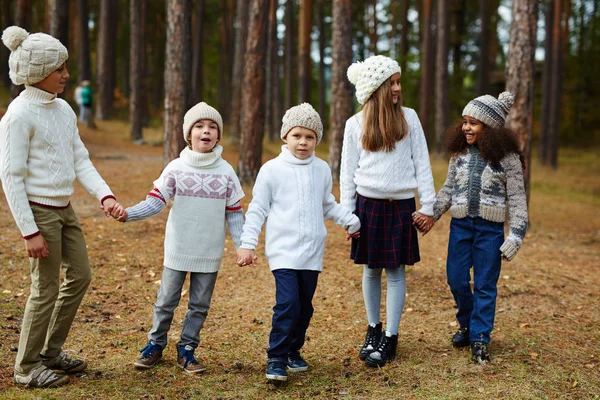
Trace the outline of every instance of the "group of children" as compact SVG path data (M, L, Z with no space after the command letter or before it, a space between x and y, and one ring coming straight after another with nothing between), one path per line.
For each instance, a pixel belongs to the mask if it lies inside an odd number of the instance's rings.
M513 133L502 127L513 99L511 94L478 97L465 106L461 123L448 131L448 149L451 155L448 178L436 198L425 137L415 110L402 106L399 63L387 57L374 56L350 66L347 77L354 84L361 111L347 121L343 143L340 186L342 200L338 205L332 193L332 177L328 165L314 154L324 129L318 113L307 102L288 109L283 118L281 154L261 167L245 217L240 202L244 194L234 170L222 157L223 121L218 111L202 101L190 109L183 119L183 134L187 147L165 167L142 203L123 209L93 166L78 133L76 116L66 102L55 95L62 92L69 76L66 65L68 50L56 39L43 33L29 34L19 27L6 28L1 39L11 51L9 63L12 82L25 85L25 90L11 103L0 123L0 176L7 201L25 242L31 269L31 291L24 314L14 374L15 383L31 387L55 387L69 382L69 374L83 371L88 364L61 351L77 309L92 278L83 234L70 203L75 178L100 202L105 214L125 223L148 218L171 204L164 241L164 267L148 340L134 364L137 369L151 368L161 361L171 323L189 272L190 284L188 307L177 348L177 365L190 375L207 369L195 357L223 255L226 224L236 247L238 266L255 265L259 234L265 224L265 251L276 287L266 373L267 380L287 381L287 371L302 372L310 367L300 353L314 311L312 301L323 264L326 230L324 220L333 219L352 240L350 258L363 267L363 293L368 323L366 337L358 355L368 366L381 367L396 357L398 333L406 292L405 267L420 261L417 229L426 234L448 208L452 215L447 265L448 282L457 304L460 328L451 341L455 347L471 346L473 360L484 364L489 358L488 345L494 320L497 282L502 257L510 260L520 248L527 226L527 213L518 143ZM386 328L380 321L382 271L387 275ZM505 241L503 225L507 208L511 228ZM474 292L470 286L470 267L474 270ZM416 211L415 189L419 192L420 209ZM61 264L66 274L60 286Z

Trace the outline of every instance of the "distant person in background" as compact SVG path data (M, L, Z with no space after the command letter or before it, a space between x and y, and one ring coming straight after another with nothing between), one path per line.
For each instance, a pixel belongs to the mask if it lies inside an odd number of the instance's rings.
M85 121L85 107L83 103L82 90L83 92L83 82L80 82L78 86L76 88L74 92L74 99L79 108L79 121L81 122Z
M80 117L80 121L88 121L91 115L92 111L92 103L93 95L92 91L90 87L90 83L87 79L81 82L80 87L82 88L81 93L82 104Z

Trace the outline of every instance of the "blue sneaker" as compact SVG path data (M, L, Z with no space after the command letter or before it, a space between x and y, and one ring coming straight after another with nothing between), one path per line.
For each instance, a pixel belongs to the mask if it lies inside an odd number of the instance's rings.
M289 353L287 361L287 365L288 369L292 372L303 372L308 370L309 366L307 362L301 357L299 353Z
M203 372L206 370L206 367L201 363L196 360L194 356L194 348L189 345L182 347L178 345L177 347L178 351L177 365L181 368L187 373L192 374Z
M266 378L270 380L283 381L287 381L286 362L284 358L271 358L267 360Z
M163 348L160 346L149 342L146 346L140 350L142 354L140 358L134 362L134 367L141 369L146 369L150 368L154 366L161 361L162 357Z

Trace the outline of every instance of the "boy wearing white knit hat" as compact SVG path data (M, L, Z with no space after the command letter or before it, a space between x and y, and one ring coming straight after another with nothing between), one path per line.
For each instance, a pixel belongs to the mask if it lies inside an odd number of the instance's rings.
M238 178L230 164L222 158L223 147L219 144L223 130L222 118L219 112L203 101L192 107L184 116L183 134L187 147L182 150L180 157L170 162L165 168L144 201L128 209L119 219L122 223L145 219L157 214L172 200L173 205L170 211L166 227L164 246L164 267L158 297L154 307L152 328L148 334L148 344L141 349L141 357L133 363L138 370L151 368L161 361L175 309L179 302L186 275L190 273L190 283L188 309L183 324L180 339L176 346L178 366L190 374L201 373L207 368L195 358L194 353L200 342L200 333L207 315L224 251L226 221L235 246L239 248L243 222L243 213L240 201L244 195Z
M276 299L269 342L266 378L270 380L286 381L287 377L286 367L294 373L308 370L308 363L299 355L313 312L312 300L322 266L327 231L323 220L331 219L344 228L349 236L357 237L360 224L357 217L337 203L332 193L332 181L331 172L327 163L315 156L314 151L322 136L323 127L319 115L309 103L303 103L288 110L284 115L281 136L284 142L279 156L263 165L258 174L253 190L253 199L249 206L238 252L238 266L254 264L256 247L261 229L266 220L266 236L265 253L276 284Z
M86 361L73 359L61 350L67 337L79 305L91 280L91 273L85 241L81 228L70 202L74 190L73 182L76 178L87 191L99 200L106 214L118 215L123 211L108 186L91 163L88 152L79 136L76 115L64 100L57 98L57 94L63 92L69 75L66 64L69 52L58 40L49 35L41 33L30 34L20 27L12 26L3 31L2 40L11 51L9 59L10 77L15 85L25 84L25 90L10 104L6 113L0 122L0 174L5 195L16 223L22 234L30 261L31 291L24 313L14 375L15 384L31 387L55 387L68 383L70 374L83 371L87 366ZM67 279L59 286L62 260L69 260L63 265ZM62 370L64 375L55 374L54 370Z

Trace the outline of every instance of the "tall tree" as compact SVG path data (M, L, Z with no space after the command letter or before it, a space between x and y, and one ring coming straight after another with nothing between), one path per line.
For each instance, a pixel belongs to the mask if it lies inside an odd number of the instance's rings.
M367 22L368 29L369 43L369 50L371 54L378 54L378 50L377 47L379 39L378 32L377 33L378 27L377 4L377 0L370 0L367 2L365 2L365 17L371 19L371 23ZM367 10L370 9L370 12Z
M529 200L531 169L531 148L533 125L534 77L534 60L536 45L537 19L537 0L514 0L512 6L512 20L510 30L507 69L506 73L507 81L507 90L515 95L515 102L510 111L507 122L509 128L519 135L521 142L521 149L526 162L524 174L527 196Z
M247 41L244 80L245 87L242 96L242 108L243 112L242 123L245 129L241 136L240 145L240 152L238 168L238 175L242 183L253 183L261 166L262 152L262 141L264 133L265 85L265 74L264 67L266 60L268 20L268 13L263 12L269 5L269 0L252 0L250 6L249 25Z
M266 83L265 88L265 130L270 141L274 141L277 136L275 131L273 122L274 120L273 116L276 96L274 96L273 87L275 83L275 80L279 78L273 56L277 51L278 46L276 33L278 24L276 13L278 0L269 0L269 7L268 33L267 52L266 71L265 78Z
M551 129L550 124L552 119L550 109L552 85L552 62L553 58L552 53L554 47L552 40L553 32L552 27L554 15L554 0L548 0L543 2L544 10L544 26L545 30L544 55L544 60L542 78L542 93L540 119L540 124L539 147L538 156L542 164L546 164L548 159L548 143Z
M325 19L324 0L318 0L318 9L317 16L318 20L319 40L318 39L319 47L319 74L318 91L319 97L318 110L321 118L324 123L324 128L323 137L326 137L327 128L325 123L326 109L326 87L327 85L325 75L325 50L327 38L325 30Z
M10 53L9 49L5 45L0 45L0 69L2 76L2 81L6 87L10 87L11 81L9 75L8 61ZM13 24L11 8L11 1L7 0L4 0L2 4L2 16L1 21L2 27L2 31Z
M409 4L409 0L402 0L401 19L400 49L399 50L400 65L403 73L406 71L407 65L407 60L409 47L408 36L409 29L410 27L408 18Z
M77 42L78 44L78 69L79 81L87 80L91 80L90 48L89 33L89 21L88 0L78 0L77 5L77 10L78 22L77 26L78 30L77 34L78 38Z
M56 38L66 46L68 46L69 18L69 0L51 0L49 4L50 6L50 34Z
M31 20L32 16L31 9L31 0L17 0L16 8L15 13L15 21L16 25L21 27L27 31L31 31Z
M477 96L487 94L489 90L489 82L490 72L488 64L489 60L489 49L488 45L490 33L490 19L489 0L479 0L479 6L480 31L479 42L479 66L477 72Z
M430 138L430 129L429 119L431 114L433 70L433 41L431 37L432 11L432 0L422 0L421 17L421 24L422 28L421 39L421 60L420 64L421 76L419 102L419 116L424 131L427 137Z
M244 64L246 49L246 41L248 30L249 1L245 1L239 0L237 4L235 30L235 53L233 63L231 108L230 129L230 141L235 144L239 143L241 130L240 122L242 113L241 107L242 103L241 98L241 94L242 80L244 76Z
M229 121L230 108L229 106L231 89L230 85L231 77L231 66L229 46L230 46L230 37L232 34L232 27L229 22L230 18L231 10L229 10L228 0L221 0L221 13L220 36L219 67L218 80L219 80L218 101L218 108L223 117L224 121Z
M294 46L294 25L295 19L294 4L294 0L286 0L285 19L285 47L284 51L285 63L285 69L284 73L285 79L285 86L284 109L289 109L292 105L295 70L294 65L295 65Z
M280 44L278 37L277 27L279 24L277 17L277 12L278 0L272 0L275 4L275 13L272 26L270 22L270 42L269 47L271 50L270 56L271 70L271 104L267 104L267 108L271 108L271 128L274 138L278 138L282 123L282 104L281 81L281 63L279 53Z
M145 99L144 94L144 79L146 68L145 36L146 4L145 0L130 0L130 82L131 86L129 115L131 126L131 140L135 142L139 142L143 141L142 128L145 108L142 103Z
M192 102L195 103L200 102L202 98L202 78L203 70L202 66L203 60L203 44L204 34L203 36L204 20L205 0L197 0L196 7L196 21L194 25L193 38L192 63L192 83L193 97Z
M437 43L436 66L435 128L435 152L438 157L442 154L443 146L443 136L448 122L449 104L448 93L449 93L448 70L449 32L449 9L447 1L442 1L438 3L437 14Z
M453 0L452 3L451 19L452 23L451 41L452 65L451 88L452 97L454 107L451 111L451 115L461 115L464 100L462 96L464 86L463 83L464 77L463 58L463 43L466 30L465 23L465 18L466 0Z
M186 98L187 83L190 75L186 76L184 64L190 57L185 54L190 52L189 38L185 31L189 29L191 12L191 0L167 0L167 27L165 73L164 139L163 158L164 166L177 157L185 145L181 126L185 112L187 111Z
M100 4L99 35L98 40L96 82L97 86L96 119L106 120L111 116L113 109L113 104L114 90L116 81L115 76L115 63L116 59L115 54L116 28L115 22L117 14L116 0L102 0Z
M331 95L330 115L329 163L334 180L339 180L342 146L346 120L352 116L353 112L352 87L347 78L347 70L352 62L352 39L351 28L352 24L351 5L351 0L333 0L332 47Z
M312 76L312 64L310 55L311 47L311 35L313 23L313 4L312 0L301 0L300 5L299 17L298 64L298 82L299 86L298 95L298 99L299 103L306 102L310 102L310 87Z

